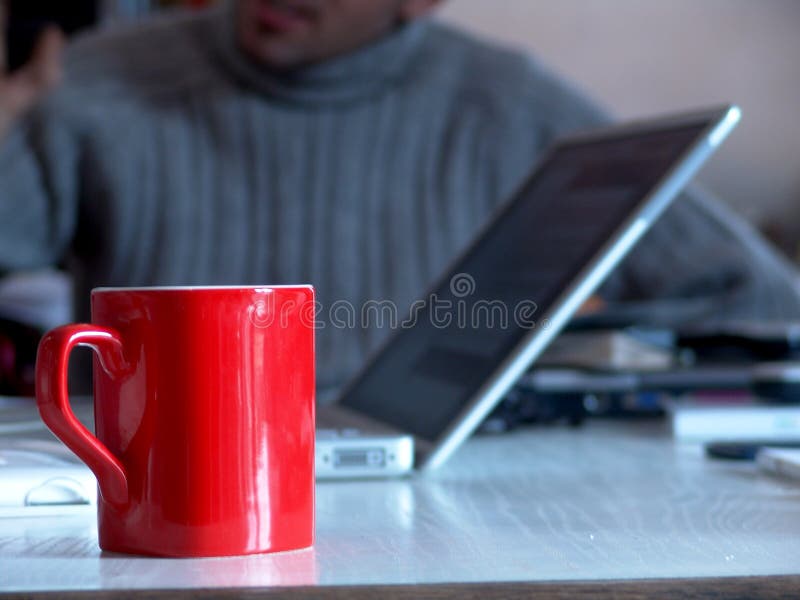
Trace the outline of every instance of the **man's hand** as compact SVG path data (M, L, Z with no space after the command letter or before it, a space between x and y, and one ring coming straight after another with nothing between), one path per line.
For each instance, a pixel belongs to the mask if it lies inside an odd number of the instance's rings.
M10 126L47 93L52 87L59 83L62 77L61 56L64 44L64 36L57 27L49 27L42 32L37 41L31 58L25 65L10 74L6 72L5 41L6 5L0 0L0 140L4 136Z

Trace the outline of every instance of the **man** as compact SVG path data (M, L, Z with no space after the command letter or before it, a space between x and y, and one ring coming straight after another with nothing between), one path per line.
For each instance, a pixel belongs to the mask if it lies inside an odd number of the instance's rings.
M88 289L94 285L314 283L324 308L339 300L360 308L368 300L391 300L401 307L409 306L471 237L492 209L511 195L545 146L562 133L604 122L603 114L574 90L524 55L485 44L425 18L437 0L243 0L204 14L165 17L137 26L89 35L68 48L62 85L43 98L59 79L59 36L48 31L28 68L0 83L0 125L4 130L0 158L0 269L26 269L65 261L76 275L80 316L85 318ZM604 288L608 301L633 301L627 315L668 323L719 316L800 316L800 304L793 271L745 225L709 200L695 195L678 202ZM318 332L318 372L321 391L336 389L388 333L376 327L337 329L329 325Z

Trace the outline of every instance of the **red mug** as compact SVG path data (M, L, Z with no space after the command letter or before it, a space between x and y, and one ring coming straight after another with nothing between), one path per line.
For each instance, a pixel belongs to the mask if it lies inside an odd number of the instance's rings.
M94 471L98 481L98 523L100 548L108 551L178 557L225 556L298 549L314 544L314 292L311 286L100 288L92 291L92 323L67 325L48 332L39 345L36 368L36 398L43 422ZM94 349L94 409L96 437L77 420L69 405L67 376L69 353L78 344Z

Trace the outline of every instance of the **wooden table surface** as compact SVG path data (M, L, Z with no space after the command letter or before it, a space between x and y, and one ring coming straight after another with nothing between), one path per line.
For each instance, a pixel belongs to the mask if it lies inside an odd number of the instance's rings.
M172 596L177 589L192 589L191 597L303 596L311 592L332 597L413 597L423 592L433 597L512 597L537 595L638 597L656 593L674 598L730 591L743 597L800 595L800 485L763 474L750 464L706 460L699 447L675 445L663 424L591 422L578 430L564 427L532 428L506 435L474 437L438 472L401 480L326 482L317 485L317 544L312 551L218 559L157 559L100 553L93 511L83 510L70 517L0 519L0 593L21 597L50 591L60 598L78 597L91 590L96 597L117 597L113 590L139 590L148 598Z

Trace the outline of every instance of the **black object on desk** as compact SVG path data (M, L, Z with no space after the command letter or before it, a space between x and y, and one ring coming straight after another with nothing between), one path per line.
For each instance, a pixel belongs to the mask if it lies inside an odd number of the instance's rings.
M768 321L735 321L716 325L687 327L677 331L676 343L679 347L691 350L698 361L710 361L731 363L735 362L742 363L800 360L800 322Z
M707 455L712 458L731 460L755 460L758 451L765 447L780 448L800 448L800 440L767 440L763 441L733 442L710 442L705 445L705 450Z

